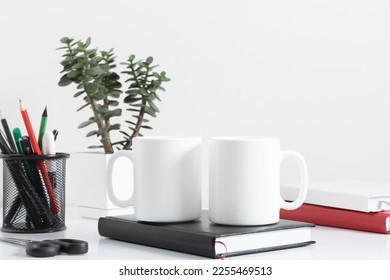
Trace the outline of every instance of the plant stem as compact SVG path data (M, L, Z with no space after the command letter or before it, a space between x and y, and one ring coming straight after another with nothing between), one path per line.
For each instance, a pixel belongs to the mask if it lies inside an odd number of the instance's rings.
M130 137L126 142L127 143L123 146L125 150L129 150L131 147L133 138L137 137L141 128L144 118L145 111L145 107L147 102L147 97L143 96L142 97L142 101L139 114L138 115L136 124L132 133ZM135 81L137 84L138 88L142 89L142 86L137 78L137 76L132 63L130 67L131 70L135 79ZM146 75L147 75L149 71L149 67L147 67ZM144 86L145 88L145 83Z
M113 153L113 150L110 137L107 126L105 126L103 119L100 113L98 112L96 103L93 98L89 95L87 91L85 89L85 92L88 97L89 102L91 106L92 110L94 114L95 121L97 125L99 130L105 128L107 128L107 130L100 133L101 142L105 153ZM87 62L88 60L88 55L86 49L84 49L84 58ZM89 81L85 81L86 84ZM87 65L88 65L89 68L89 62Z
M105 131L100 134L101 140L105 153L113 153L110 136L108 132L109 131ZM96 107L96 103L97 102L93 101L91 102L90 102L92 110L93 110L96 123L98 127L98 129L104 128L105 127L104 122L100 113L99 114ZM91 100L89 97L89 96L87 97Z
M132 134L131 135L129 141L128 139L125 145L124 144L124 149L126 149L127 150L131 148L132 144L132 139L138 136L143 122L145 110L144 106L146 106L147 99L143 97L142 102L141 108L140 110L135 127Z

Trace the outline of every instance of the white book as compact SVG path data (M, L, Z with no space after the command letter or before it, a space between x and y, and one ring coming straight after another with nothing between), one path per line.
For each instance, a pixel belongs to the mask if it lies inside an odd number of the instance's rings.
M376 212L386 210L390 210L390 183L359 181L331 181L329 182L309 182L308 191L305 203L339 208L367 212ZM281 187L281 195L286 200L295 200L298 194L299 186L298 184L283 184Z

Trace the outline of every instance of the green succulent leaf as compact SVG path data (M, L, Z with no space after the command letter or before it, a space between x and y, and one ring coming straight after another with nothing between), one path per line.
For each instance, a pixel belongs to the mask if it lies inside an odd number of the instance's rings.
M95 129L94 131L91 131L86 134L86 137L90 137L96 135L98 135L98 133Z
M157 106L153 103L151 99L148 99L148 103L151 109L156 112L160 112Z
M149 107L145 107L144 110L145 108L145 113L155 118L156 116L156 112L152 109Z
M94 149L103 148L103 145L91 145L93 146L88 146L88 149Z
M146 64L150 65L151 64L153 63L153 57L149 56L146 60Z
M59 83L57 84L62 87L63 87L67 86L73 82L67 75L66 73L65 75L63 75L60 79Z
M91 39L92 38L88 37L84 45L85 49L86 48L91 44Z
M111 106L116 107L114 106L119 106L119 102L118 101L110 100L109 102L108 100L108 105Z
M73 95L75 96L72 97L77 97L83 94L84 93L86 92L83 90L81 91L80 91Z
M92 95L94 94L98 91L98 87L97 84L93 83L86 82L83 86L84 86L84 89L88 95Z
M92 95L94 100L99 101L105 99L106 96L103 89L101 87L96 93Z
M84 122L79 125L78 128L83 128L94 123L95 123L95 121L90 119L90 120Z
M116 110L109 111L103 115L103 119L106 120L110 119L111 117L120 116L122 111L121 109L114 109Z
M91 104L87 103L85 104L76 110L77 111L79 111L89 106Z
M114 130L119 130L120 128L120 124L114 124L109 127L109 131Z
M124 103L134 103L138 101L142 100L142 98L138 98L133 96L134 95L130 95L128 96L124 99Z
M71 69L78 70L83 68L83 63L81 62L74 64L71 66Z
M64 37L60 39L60 42L65 44L69 44L74 40L67 37Z
M137 95L141 94L139 89L131 89L129 90L128 90L124 93L131 95Z
M77 70L73 70L69 72L67 76L68 76L69 79L74 79L78 77L79 75L80 77L81 71Z
M152 129L152 127L148 126L143 126L145 125L141 126L141 128L146 129Z
M119 98L122 93L122 91L117 89L115 89L111 90L109 93L108 91L108 95L114 98Z
M99 68L96 67L96 68L87 69L85 72L86 75L94 77L95 76L99 76L97 75L101 74L105 72Z
M130 108L125 109L128 111L130 111L140 113L140 109Z
M130 138L130 136L127 132L123 131L120 131L120 133L121 133L127 137L128 138Z

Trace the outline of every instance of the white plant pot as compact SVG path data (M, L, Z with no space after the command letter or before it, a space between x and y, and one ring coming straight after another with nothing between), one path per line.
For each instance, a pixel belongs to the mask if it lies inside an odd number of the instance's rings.
M108 197L106 187L107 163L111 155L97 152L78 152L71 155L69 163L70 179L73 191L76 196L76 202L80 213L82 217L97 219L101 217L126 214L133 214L133 207L123 208L119 208L111 203ZM133 177L131 165L130 161L124 158L122 161L118 160L115 164L113 171L113 183L116 195L124 199L129 197L132 193Z

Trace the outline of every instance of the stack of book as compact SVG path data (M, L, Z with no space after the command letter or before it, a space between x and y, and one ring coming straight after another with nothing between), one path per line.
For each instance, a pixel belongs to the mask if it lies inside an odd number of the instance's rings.
M257 253L305 246L316 243L312 239L311 234L312 224L294 221L282 220L275 224L262 226L224 226L211 223L208 216L208 211L203 211L201 219L195 221L183 223L157 223L141 222L136 220L133 215L128 215L105 217L100 218L98 224L98 231L101 236L108 237L117 240L187 253L212 258L222 258L240 255Z
M319 225L366 231L386 234L390 233L390 183L364 182L352 182L324 182L310 183L307 196L303 205L297 209L289 211L285 210L281 210L281 218L291 220L313 223ZM283 199L290 200L294 200L298 193L299 187L296 185L282 185L281 191Z

